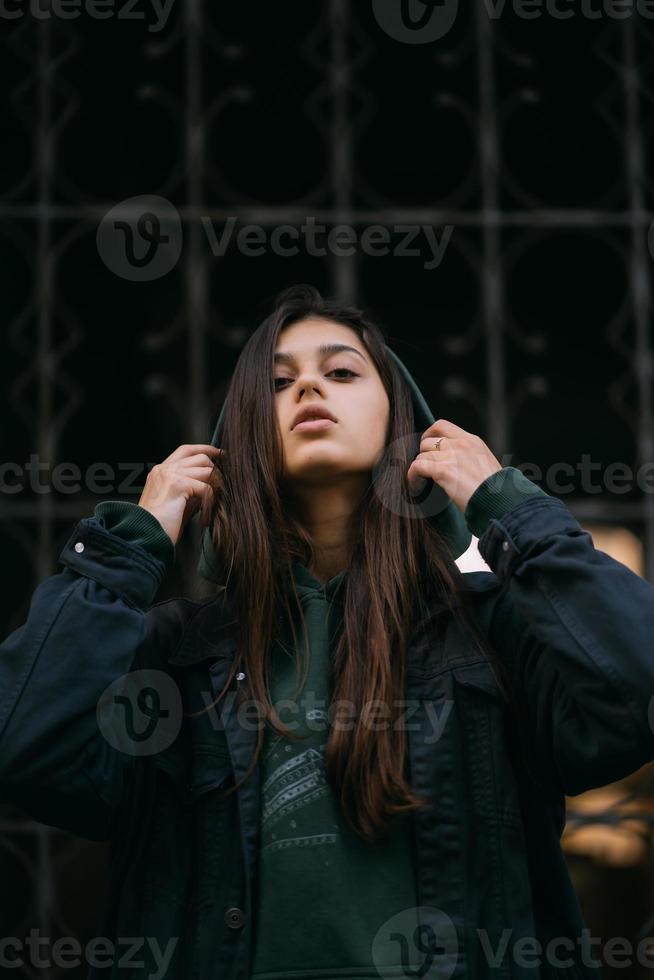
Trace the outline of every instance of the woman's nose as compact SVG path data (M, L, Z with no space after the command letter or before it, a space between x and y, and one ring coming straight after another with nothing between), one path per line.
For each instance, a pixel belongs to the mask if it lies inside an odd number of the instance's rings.
M296 380L296 387L299 395L303 394L308 390L321 391L321 380L319 376L311 372L306 372Z

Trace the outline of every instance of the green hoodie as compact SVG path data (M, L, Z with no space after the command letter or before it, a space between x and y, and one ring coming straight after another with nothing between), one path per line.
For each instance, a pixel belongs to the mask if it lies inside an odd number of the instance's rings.
M306 684L295 701L296 657L289 623L271 652L269 680L271 700L294 733L309 736L300 742L280 737L267 725L260 765L262 800L252 980L326 980L406 976L406 965L398 961L398 943L380 947L374 939L385 922L402 911L405 917L413 915L417 904L412 817L399 818L387 838L371 845L346 827L324 773L324 753L329 725L326 713L330 705L329 666L341 629L341 603L346 570L322 585L302 564L293 565L294 580L308 631L311 658ZM473 533L479 538L491 519L502 515L529 494L545 493L514 467L506 467L486 479L471 497L464 516L442 490L437 514L428 516L445 538L455 560L467 550ZM94 511L111 531L151 550L171 567L176 557L173 543L154 516L138 505L105 500ZM421 434L435 421L416 383L398 357L388 348L411 388L416 432ZM211 539L205 530L198 573L213 582ZM211 443L219 446L224 407L216 425ZM303 638L299 617L295 624L298 637ZM403 919L403 932L412 925Z
M329 729L330 661L341 630L343 571L322 585L304 566L294 563L294 577L308 631L312 657L305 687L296 700L293 696L296 681L295 658L290 627L273 649L269 679L272 700L293 733L307 738L299 743L282 737L268 728L261 763L262 795L260 857L255 901L257 911L251 980L280 980L286 978L404 977L395 942L371 959L376 932L391 916L417 907L411 820L404 818L385 842L367 844L346 826L325 776L324 755ZM301 623L297 616L295 627L301 641ZM419 926L414 914L413 930Z

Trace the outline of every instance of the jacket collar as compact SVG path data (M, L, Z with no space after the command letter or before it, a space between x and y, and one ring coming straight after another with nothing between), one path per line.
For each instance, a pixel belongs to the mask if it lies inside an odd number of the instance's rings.
M169 664L181 667L189 666L202 661L227 658L232 659L236 651L236 628L237 622L232 613L225 604L222 593L200 603L187 625L179 642L167 660Z

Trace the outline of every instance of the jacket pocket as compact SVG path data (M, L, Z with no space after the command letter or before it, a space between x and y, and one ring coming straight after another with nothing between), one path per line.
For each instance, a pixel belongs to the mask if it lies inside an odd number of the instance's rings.
M188 785L189 798L193 801L207 792L218 789L224 789L233 779L233 770L228 748L226 742L224 744L208 745L196 745L191 778Z
M473 688L495 701L504 702L505 698L498 681L495 676L492 666L486 661L479 661L452 668L452 673L457 684L467 688Z
M185 750L179 745L175 743L167 749L156 754L154 758L155 770L163 776L164 783L169 784L181 803L189 806L199 797L212 790L226 787L233 775L233 771L228 749L226 744L207 745L201 744L195 746L193 758L189 764Z
M452 668L454 698L461 721L463 742L462 747L465 754L465 770L468 775L468 790L474 812L480 817L521 826L521 817L508 737L506 705L505 697L491 665L485 660Z

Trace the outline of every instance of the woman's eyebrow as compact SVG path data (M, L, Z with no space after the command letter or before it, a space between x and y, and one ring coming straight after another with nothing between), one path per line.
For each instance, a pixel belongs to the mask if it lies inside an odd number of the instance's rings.
M351 346L337 343L320 345L317 349L318 353L326 356L334 353L343 352L350 352L355 354L367 362L367 360L361 352ZM274 352L273 359L275 363L295 363L295 358L293 354L289 352Z

